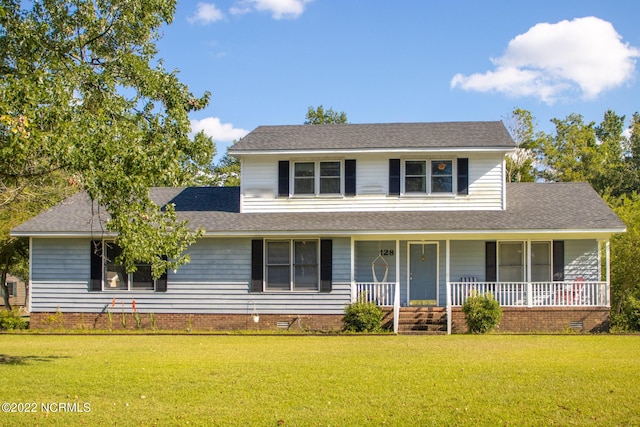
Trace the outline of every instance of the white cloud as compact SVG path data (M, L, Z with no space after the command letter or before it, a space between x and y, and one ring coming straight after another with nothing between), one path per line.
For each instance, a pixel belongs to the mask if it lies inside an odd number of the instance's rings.
M191 17L187 18L188 22L192 23L198 23L204 25L214 22L222 20L224 18L224 14L214 4L198 2L197 6L197 10Z
M492 60L496 70L468 75L456 74L451 81L451 88L459 87L465 90L473 90L482 92L495 91L504 93L510 96L534 96L551 105L564 95L577 91L585 99L593 99L605 90L620 86L634 78L636 58L640 56L640 50L621 41L622 37L616 31L611 23L595 17L585 17L569 21L565 20L555 24L541 23L534 26L525 33L517 36L510 41L503 56Z
M273 18L278 20L284 18L294 19L300 16L304 11L305 5L313 0L239 0L230 10L230 14L243 14L255 11L266 11L271 13Z
M205 134L213 138L214 142L231 142L239 139L245 136L249 131L239 128L234 128L231 123L222 123L220 119L216 117L208 117L201 120L191 120L191 129L194 134L200 131L204 131Z

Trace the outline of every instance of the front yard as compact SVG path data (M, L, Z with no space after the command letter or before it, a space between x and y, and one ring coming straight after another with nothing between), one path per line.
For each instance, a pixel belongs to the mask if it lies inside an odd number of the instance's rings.
M1 424L17 426L54 425L226 425L292 426L329 425L596 425L600 426L635 425L640 421L640 336L583 335L533 336L506 335L466 336L145 336L141 335L99 336L0 334Z

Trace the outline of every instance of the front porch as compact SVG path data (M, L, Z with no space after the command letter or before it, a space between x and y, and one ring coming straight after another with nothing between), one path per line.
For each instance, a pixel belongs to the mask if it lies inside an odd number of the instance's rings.
M352 301L361 298L387 308L389 321L393 315L393 331L399 333L402 313L413 307L439 308L446 313L446 333L461 329L461 307L469 296L476 294L491 294L506 312L514 314L505 316L503 323L516 325L513 330L544 330L548 328L555 330L569 329L596 330L602 322L607 323L610 304L609 263L610 254L608 241L584 240L543 242L534 240L511 241L503 245L499 242L438 240L434 241L405 240L387 241L352 241ZM552 319L538 328L526 321L527 315L532 319ZM514 276L526 279L517 281L507 279ZM595 320L584 320L593 316L588 313L594 313ZM546 275L549 280L535 280ZM484 271L478 270L477 266L485 266ZM490 250L497 254L492 260Z

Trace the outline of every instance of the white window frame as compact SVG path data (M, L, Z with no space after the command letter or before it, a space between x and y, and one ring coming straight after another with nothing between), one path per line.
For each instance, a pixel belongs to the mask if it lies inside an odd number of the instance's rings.
M406 158L402 160L401 173L401 194L407 196L452 196L456 194L457 190L457 183L455 178L457 175L457 163L455 158L447 157L443 158L437 157L439 158ZM425 162L425 191L407 191L406 186L407 172L406 167L407 162ZM433 172L433 162L450 162L451 166L451 192L434 192L432 181L434 177Z
M107 277L107 268L108 264L113 264L116 266L120 266L119 264L115 264L115 260L109 260L107 256L107 251L109 246L116 245L116 243L112 241L103 241L102 244L103 251L102 260L102 291L109 292L155 292L157 288L157 279L152 279L153 286L150 288L133 287L135 272L127 273L125 271L127 282L127 288L109 286L109 282L111 279ZM147 263L135 263L137 268L144 267L151 268L151 265Z
M553 241L547 240L504 240L500 241L497 241L496 268L496 278L499 283L503 281L500 275L501 264L500 263L500 253L502 244L513 244L518 243L522 245L522 256L523 278L518 282L526 282L530 280L536 282L549 282L553 280ZM540 264L548 266L549 275L546 279L540 280L534 280L532 276L534 267L533 258L533 246L537 244L544 244L548 246L548 264Z
M553 281L553 241L531 241L530 265L531 276L531 280L535 282L548 282ZM534 253L533 246L542 244L547 245L548 249L548 257L546 264L534 264ZM548 268L548 275L545 279L537 280L533 279L534 269L534 265L545 266Z
M264 292L284 293L291 292L315 293L320 292L320 275L321 265L320 240L312 238L299 238L297 239L265 239L264 244L264 255L263 264L264 268L263 291ZM295 260L295 242L314 242L316 246L316 289L300 289L295 287L295 269L296 265ZM289 289L270 288L268 282L269 272L268 255L269 242L287 242L289 245L289 263L287 264L289 267ZM273 264L273 266L282 266L285 264Z
M290 177L290 181L291 195L294 197L339 197L344 196L344 180L345 182L344 160L338 159L306 160L300 159L302 160L293 160ZM339 185L339 192L335 193L321 193L321 163L338 163L340 168L339 175L340 184ZM302 179L296 177L296 164L300 164L303 163L313 163L314 165L313 187L314 189L313 193L296 193L296 179Z
M518 240L507 240L503 241L497 241L496 270L496 276L497 282L525 282L527 274L527 261L528 257L526 253L526 247L527 249L526 241ZM521 265L507 265L504 267L516 267L521 266L522 270L522 277L518 280L504 280L501 276L501 270L503 266L501 263L501 257L502 245L506 244L520 244L522 248L521 259Z

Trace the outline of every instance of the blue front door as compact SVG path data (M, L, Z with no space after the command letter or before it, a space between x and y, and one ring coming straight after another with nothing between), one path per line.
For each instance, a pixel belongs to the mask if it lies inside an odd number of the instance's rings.
M438 275L437 268L437 252L437 244L425 243L413 244L409 245L410 258L409 263L409 287L410 305L437 305L437 279Z

